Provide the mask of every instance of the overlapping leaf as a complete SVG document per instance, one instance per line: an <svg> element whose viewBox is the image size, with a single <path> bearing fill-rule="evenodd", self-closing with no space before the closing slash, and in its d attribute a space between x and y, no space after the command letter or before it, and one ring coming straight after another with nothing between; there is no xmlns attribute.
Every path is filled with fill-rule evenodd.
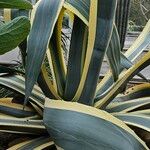
<svg viewBox="0 0 150 150"><path fill-rule="evenodd" d="M116 0L111 1L107 0L109 1L98 1L97 4L98 8L97 9L97 18L96 33L95 38L93 35L94 40L94 46L91 51L91 48L88 54L88 47L87 49L86 58L84 64L84 68L83 71L82 76L79 87L75 96L73 100L75 100L88 105L92 105L94 100L95 92L99 76L99 74L103 59L109 43L111 35L112 35L113 24L115 13L116 6L117 2ZM94 28L93 26L89 26L89 31L90 29L90 28ZM90 11L93 13L94 9ZM93 20L92 15L91 18L92 18L91 21ZM86 60L87 58L88 60L87 62ZM93 39L88 38L91 40Z"/></svg>
<svg viewBox="0 0 150 150"><path fill-rule="evenodd" d="M7 87L5 88L10 88L10 89L15 91L16 92L21 93L19 94L25 95L25 80L22 76L16 75L6 75L1 77L0 78L0 85ZM34 86L34 88L32 94L30 96L31 101L38 106L38 107L43 108L44 106L45 97L43 93L38 86Z"/></svg>
<svg viewBox="0 0 150 150"><path fill-rule="evenodd" d="M41 149L42 149L56 150L56 148L53 141L51 141L50 137L46 136L41 137L32 139L27 139L9 148L8 150L15 149L23 150L32 149L36 150Z"/></svg>
<svg viewBox="0 0 150 150"><path fill-rule="evenodd" d="M121 56L120 54L121 50L119 37L117 29L115 25L114 24L112 35L107 51L107 55L109 63L110 66L112 71L113 77L115 81L118 79L120 73L121 65Z"/></svg>
<svg viewBox="0 0 150 150"><path fill-rule="evenodd" d="M36 83L38 76L40 72L41 67L47 48L53 32L54 27L58 18L60 11L64 2L65 1L53 0L46 0L42 1L39 1L39 3L37 3L38 7L35 7L34 11L36 12L35 16L32 16L34 19L31 32L30 33L28 40L27 55L26 74L26 82L25 80L26 88L26 98L25 103L26 103L30 95L34 85Z"/></svg>
<svg viewBox="0 0 150 150"><path fill-rule="evenodd" d="M127 51L125 54L126 57L132 62L138 57L149 44L150 42L150 20L149 20L144 29L140 35L132 45ZM105 76L103 80L98 84L96 93L97 97L104 97L106 95L102 94L106 91L108 92L109 91L108 89L112 86L113 82L113 78L111 72L109 71ZM97 100L97 99L96 97L96 102Z"/></svg>
<svg viewBox="0 0 150 150"><path fill-rule="evenodd" d="M128 149L135 150L133 149L140 150L144 150L148 149L144 143L138 138L134 132L121 121L107 113L103 111L87 106L77 103L68 102L60 101L51 101L47 99L45 104L44 121L45 124L47 129L55 143L55 144L64 149L74 150L81 149L91 150L91 149L95 150L104 149L110 150L115 149L119 149L124 150Z"/></svg>
<svg viewBox="0 0 150 150"><path fill-rule="evenodd" d="M1 55L17 47L27 36L30 30L30 24L29 20L25 17L20 17L16 18L12 21L5 24L1 26L0 27L0 55Z"/></svg>
<svg viewBox="0 0 150 150"><path fill-rule="evenodd" d="M97 102L95 103L95 107L101 108L105 108L113 99L114 98L121 92L122 92L122 88L124 88L123 84L124 85L126 85L127 82L138 73L143 69L149 65L150 63L150 52L148 52L144 57L131 68L124 73L122 73L120 79L115 83L114 84L111 88L113 90L111 90L106 94L108 95L105 95L103 99L101 99Z"/></svg>

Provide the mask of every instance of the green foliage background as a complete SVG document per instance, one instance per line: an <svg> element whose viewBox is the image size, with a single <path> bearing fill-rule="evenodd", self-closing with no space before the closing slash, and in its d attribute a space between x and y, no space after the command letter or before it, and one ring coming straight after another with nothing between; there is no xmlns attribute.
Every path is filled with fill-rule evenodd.
<svg viewBox="0 0 150 150"><path fill-rule="evenodd" d="M150 16L150 0L131 0L131 5L129 23L129 30L142 30L143 26L145 26L145 25L147 21L143 14L142 15L142 11L140 5L142 1L143 6L149 11L146 13L146 16L149 20Z"/></svg>

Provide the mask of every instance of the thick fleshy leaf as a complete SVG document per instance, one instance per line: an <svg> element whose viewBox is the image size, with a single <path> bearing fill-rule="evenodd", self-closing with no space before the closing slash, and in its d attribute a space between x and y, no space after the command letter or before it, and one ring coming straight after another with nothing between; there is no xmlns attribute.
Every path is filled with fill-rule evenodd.
<svg viewBox="0 0 150 150"><path fill-rule="evenodd" d="M140 109L142 106L144 110L144 106L146 107L150 106L150 97L147 97L143 98L145 97L142 98L129 100L124 102L116 102L112 103L109 105L108 106L106 109L107 112L112 113L123 112L121 113L125 112L123 113L127 112L131 112L136 109L137 111L139 107Z"/></svg>
<svg viewBox="0 0 150 150"><path fill-rule="evenodd" d="M97 6L98 2L96 1L91 1L90 6L89 17L88 34L87 47L86 52L85 59L83 63L83 69L82 74L79 85L74 97L73 97L72 101L78 101L80 97L83 90L86 78L88 71L88 70L90 63L94 47L96 32L97 16Z"/></svg>
<svg viewBox="0 0 150 150"><path fill-rule="evenodd" d="M150 42L150 19L144 29L140 35L132 45L127 51L125 54L125 55L132 63L137 57L138 59L138 57L149 44ZM96 94L99 97L103 97L106 95L102 94L106 91L108 92L110 87L111 87L113 83L113 79L112 75L110 71L108 71L108 72L100 83L98 84ZM94 100L96 101L99 99Z"/></svg>
<svg viewBox="0 0 150 150"><path fill-rule="evenodd" d="M23 105L13 102L15 101L11 98L3 98L1 99L0 100L0 113L5 113L3 114L9 115L20 118L28 117L32 117L32 116L36 115L36 113L34 109L30 106L31 107L27 106L23 111Z"/></svg>
<svg viewBox="0 0 150 150"><path fill-rule="evenodd" d="M110 66L112 71L113 77L115 81L118 79L120 72L121 66L121 62L120 51L121 53L120 41L117 29L115 25L114 24L112 35L107 51L107 56L109 63Z"/></svg>
<svg viewBox="0 0 150 150"><path fill-rule="evenodd" d="M131 0L118 0L118 3L116 12L116 16L115 21L118 31L120 39L121 50L123 49L126 35L128 25L129 15L130 9L129 11L130 7L130 4Z"/></svg>
<svg viewBox="0 0 150 150"><path fill-rule="evenodd" d="M24 0L0 0L0 8L11 8L26 9L32 9L32 7L31 3L28 2L30 1Z"/></svg>
<svg viewBox="0 0 150 150"><path fill-rule="evenodd" d="M60 56L62 53L62 48L58 47L57 39L58 41L57 31L55 27L54 32L51 38L51 40L49 45L49 49L48 50L50 51L53 67L55 76L57 88L59 95L62 96L64 92L65 84L65 69L62 68L64 68L63 66L65 65L64 62L62 62L60 58L62 56Z"/></svg>
<svg viewBox="0 0 150 150"><path fill-rule="evenodd" d="M111 35L112 35L113 24L115 13L117 1L115 0L106 0L104 1L97 1L97 19L96 32L95 36L92 37L90 37L95 39L94 42L94 47L88 53L88 47L87 50L84 65L83 71L81 79L80 84L76 93L73 100L75 100L88 105L92 105L94 100L95 92L99 76L99 74L103 59L109 43ZM90 28L94 28L93 26L89 26L89 31L90 29ZM92 9L91 12L92 14L95 9L94 9ZM90 38L88 38L88 44L90 44L89 41ZM91 7L92 7L92 3L91 2ZM90 16L89 20L91 18ZM92 21L93 17L91 20ZM88 58L88 62L87 60Z"/></svg>
<svg viewBox="0 0 150 150"><path fill-rule="evenodd" d="M132 126L143 129L148 132L150 133L150 116L146 116L137 114L136 115L134 114L130 114L126 113L128 114L117 114L114 116L121 120L125 122L127 125Z"/></svg>
<svg viewBox="0 0 150 150"><path fill-rule="evenodd" d="M83 22L82 20L77 17L75 17L73 26L70 47L69 53L69 57L67 71L66 82L64 98L65 99L68 101L71 101L74 96L79 85L82 73L83 65L82 67L82 62L83 62L85 58L84 58L86 51L87 45L86 47L87 41L87 31L88 33L87 27Z"/></svg>
<svg viewBox="0 0 150 150"><path fill-rule="evenodd" d="M54 88L51 80L50 80L45 66L43 65L40 73L38 79L38 84L46 97L53 99L59 99L60 98L57 92Z"/></svg>
<svg viewBox="0 0 150 150"><path fill-rule="evenodd" d="M122 67L125 67L123 68L128 69L133 66L133 64L123 53L119 54L121 55L121 63Z"/></svg>
<svg viewBox="0 0 150 150"><path fill-rule="evenodd" d="M148 52L148 53L143 56L145 57L142 57L140 61L139 61L132 67L128 70L124 72L119 76L121 76L119 80L115 83L114 84L111 88L111 90L104 96L105 97L99 100L99 101L95 103L95 107L100 108L106 108L107 105L121 92L122 92L123 89L127 82L131 79L138 73L150 64L150 52Z"/></svg>
<svg viewBox="0 0 150 150"><path fill-rule="evenodd" d="M89 19L90 4L90 0L77 0L79 1L71 0L65 0L65 2L64 7L68 10L75 14L87 25L88 25Z"/></svg>
<svg viewBox="0 0 150 150"><path fill-rule="evenodd" d="M0 85L7 87L5 88L10 88L10 89L15 91L16 92L21 93L19 94L25 95L25 80L22 76L16 75L6 75L1 77L0 78ZM42 109L44 106L45 97L43 93L37 85L35 85L31 95L30 98L31 102L32 102Z"/></svg>
<svg viewBox="0 0 150 150"><path fill-rule="evenodd" d="M62 1L56 0L43 0L45 1L40 0L34 8L32 14L33 23L31 32L30 32L28 40L27 53L26 73L26 82L25 80L26 89L25 96L26 94L25 105L30 95L34 85L36 82L38 78L43 60L48 46L50 40L53 32L54 27L58 18L60 11L64 2L63 0Z"/></svg>
<svg viewBox="0 0 150 150"><path fill-rule="evenodd" d="M122 52L121 55L121 64L124 69L129 69L130 68L134 65ZM138 73L137 76L138 76L144 80L148 82L148 81L145 76L141 73Z"/></svg>
<svg viewBox="0 0 150 150"><path fill-rule="evenodd" d="M0 130L1 132L14 133L31 134L43 134L47 132L44 125L42 120L31 120L27 118L22 118L24 119L20 118L13 117L7 116L9 117L2 115L4 114L0 114Z"/></svg>
<svg viewBox="0 0 150 150"><path fill-rule="evenodd" d="M139 57L137 56L141 56L140 55L146 48L150 43L150 18L142 32L139 36L127 51L125 54L125 55L129 60L133 62L135 60L137 60L135 59Z"/></svg>
<svg viewBox="0 0 150 150"><path fill-rule="evenodd" d="M116 101L125 101L129 100L136 99L143 97L150 97L150 91L149 93L150 89L150 83L144 83L146 84L142 84L134 86L133 87L128 89L125 93L126 94L120 94L113 100Z"/></svg>
<svg viewBox="0 0 150 150"><path fill-rule="evenodd" d="M137 115L140 114L138 115L150 116L150 109L146 109L142 110L139 110L131 112L128 113Z"/></svg>
<svg viewBox="0 0 150 150"><path fill-rule="evenodd" d="M30 149L39 150L47 149L52 150L56 150L56 148L53 141L51 141L50 137L45 136L41 137L34 139L29 139L19 143L7 149L10 150L14 149L17 150L15 149L24 150Z"/></svg>
<svg viewBox="0 0 150 150"><path fill-rule="evenodd" d="M146 110L137 111L126 114L117 114L116 117L118 116L118 118L124 121L127 125L131 127L140 138L144 140L149 147L150 147L150 143L149 145L150 139L149 140L150 132L150 128L149 124L150 120L150 109L146 109Z"/></svg>
<svg viewBox="0 0 150 150"><path fill-rule="evenodd" d="M148 149L144 143L138 137L134 132L121 121L104 111L99 110L89 106L83 105L78 103L59 101L54 101L47 99L45 104L44 121L47 129L50 134L56 145L66 150L74 150L81 149L92 150L90 149L97 150L103 150L105 149L110 150L114 149L127 150L125 149L134 150L143 150Z"/></svg>
<svg viewBox="0 0 150 150"><path fill-rule="evenodd" d="M17 47L27 36L30 30L30 24L29 20L25 17L19 17L15 19L10 22L5 24L1 26L0 27L0 55L1 55Z"/></svg>

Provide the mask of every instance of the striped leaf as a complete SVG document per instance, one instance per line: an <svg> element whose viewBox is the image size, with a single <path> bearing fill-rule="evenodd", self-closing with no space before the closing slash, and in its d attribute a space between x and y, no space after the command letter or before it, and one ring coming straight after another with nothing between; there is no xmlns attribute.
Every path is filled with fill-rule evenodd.
<svg viewBox="0 0 150 150"><path fill-rule="evenodd" d="M137 111L139 107L140 109L142 106L144 110L144 106L146 107L150 106L150 97L146 97L144 98L134 99L123 102L116 102L112 103L109 105L108 106L106 109L107 112L112 113L123 112L121 113L131 112L136 109Z"/></svg>
<svg viewBox="0 0 150 150"><path fill-rule="evenodd" d="M138 57L149 44L150 42L150 19L144 29L140 35L132 45L127 51L125 54L126 57L132 62ZM108 71L108 72L103 79L98 85L97 87L96 94L99 98L100 95L102 95L103 98L104 94L103 96L102 94L106 91L108 92L109 87L111 87L113 83L113 79L112 75L110 71ZM97 99L96 100L97 102Z"/></svg>
<svg viewBox="0 0 150 150"><path fill-rule="evenodd" d="M53 99L59 99L60 98L58 94L53 85L52 80L49 79L49 75L48 74L45 66L43 65L40 73L38 79L38 84L46 97Z"/></svg>
<svg viewBox="0 0 150 150"><path fill-rule="evenodd" d="M131 112L129 113L132 114L137 114L146 116L150 116L150 109L145 109L143 110L139 110Z"/></svg>
<svg viewBox="0 0 150 150"><path fill-rule="evenodd" d="M120 73L121 65L121 61L120 54L121 50L119 37L117 29L115 25L114 24L112 35L107 51L107 56L109 63L109 64L111 68L114 80L115 82L118 78Z"/></svg>
<svg viewBox="0 0 150 150"><path fill-rule="evenodd" d="M36 7L34 7L32 15L33 22L32 29L29 35L28 42L27 51L27 55L26 74L26 79L25 83L26 87L25 96L26 94L25 105L30 95L34 85L36 83L38 76L40 72L41 67L47 48L53 32L54 27L58 18L60 11L64 2L65 1L53 0L46 0L42 1L42 0L38 2ZM41 20L42 18L42 22Z"/></svg>
<svg viewBox="0 0 150 150"><path fill-rule="evenodd" d="M136 127L144 130L150 133L150 116L147 116L136 114L137 115L133 114L118 114L114 116L121 120L125 122L127 125Z"/></svg>
<svg viewBox="0 0 150 150"><path fill-rule="evenodd" d="M32 116L36 115L36 113L32 107L31 106L27 106L23 111L23 105L13 102L15 101L11 98L2 98L4 99L0 99L0 113L5 113L3 114L9 115L20 118L28 117L32 117ZM22 101L21 99L20 101Z"/></svg>
<svg viewBox="0 0 150 150"><path fill-rule="evenodd" d="M122 92L122 88L124 88L124 85L138 73L150 64L150 52L148 52L144 57L131 68L124 73L121 74L120 76L121 76L119 80L115 83L114 84L111 88L111 89L104 98L99 100L99 101L95 103L95 107L100 108L106 108L107 105L121 92Z"/></svg>
<svg viewBox="0 0 150 150"><path fill-rule="evenodd" d="M125 122L128 126L130 126L139 137L144 140L148 147L150 148L150 115L148 115L148 110L147 112L141 111L140 110L137 114L137 112L133 113L117 114L116 113L116 117L120 119ZM146 117L145 115L146 113Z"/></svg>
<svg viewBox="0 0 150 150"><path fill-rule="evenodd" d="M15 91L16 92L21 93L19 94L25 95L25 80L22 76L16 75L9 76L5 75L5 76L0 77L0 85L7 87L5 88L10 88L10 89ZM45 97L43 93L38 86L35 85L30 97L31 102L32 102L42 109L44 106Z"/></svg>
<svg viewBox="0 0 150 150"><path fill-rule="evenodd" d="M138 57L145 49L150 43L150 20L149 20L146 25L142 32L139 36L131 46L125 54L126 57L133 62L135 60L137 59L135 58L139 58Z"/></svg>
<svg viewBox="0 0 150 150"><path fill-rule="evenodd" d="M121 121L109 114L104 111L99 110L95 108L77 103L60 101L52 101L47 99L45 104L44 121L47 129L55 143L57 145L63 149L75 150L80 149L84 149L88 150L95 149L93 150L105 149L109 150L116 149L127 150L125 149L136 150L143 150L148 149L144 143L138 138L134 132Z"/></svg>
<svg viewBox="0 0 150 150"><path fill-rule="evenodd" d="M49 47L46 54L47 54L47 56L51 72L52 76L52 81L54 86L55 91L59 92L58 93L57 95L61 96L63 95L65 86L66 74L66 64L64 58L64 52L62 46L62 32L61 30L63 26L63 22L65 11L65 10L63 7L60 12L59 16L54 29L50 42ZM42 70L42 71L44 75L43 68ZM50 88L50 85L49 86Z"/></svg>
<svg viewBox="0 0 150 150"><path fill-rule="evenodd" d="M111 0L108 0L104 1L97 1L96 5L97 9L97 16L96 23L97 21L96 28L96 34L90 38L92 38L93 39L88 38L88 43L86 44L90 44L90 49L87 45L87 50L85 59L83 71L79 87L73 100L74 101L75 100L81 103L87 104L88 105L92 105L94 100L95 92L99 76L99 74L103 59L109 43L111 35L112 35L113 24L115 13L115 12L117 1L115 0L109 1ZM91 15L89 19L89 23L90 21L92 22L92 26L89 26L89 31L90 30L92 31L90 28L94 28L93 25L93 19L94 19ZM91 9L90 12L92 16L93 10L95 14L95 10L96 9L92 8L95 5L91 3ZM91 47L93 45L89 43L91 42L91 39L94 43L94 45L95 46ZM90 33L90 31L89 32L89 36L91 36Z"/></svg>
<svg viewBox="0 0 150 150"><path fill-rule="evenodd" d="M123 68L127 69L131 68L134 64L122 53L121 54L121 64ZM148 82L148 81L145 76L141 73L138 73L137 76L138 76L147 82Z"/></svg>
<svg viewBox="0 0 150 150"><path fill-rule="evenodd" d="M150 92L149 94L150 88L150 83L144 83L146 84L142 84L134 86L133 87L128 89L125 93L123 96L123 94L119 94L114 100L115 101L125 101L129 100L136 99L143 97L150 97Z"/></svg>
<svg viewBox="0 0 150 150"><path fill-rule="evenodd" d="M21 150L25 150L29 149L40 150L47 149L52 150L56 150L56 148L53 141L51 141L49 137L44 136L42 137L41 137L33 139L29 139L19 143L13 146L8 148L8 150L13 150L11 149L19 150L17 149Z"/></svg>
<svg viewBox="0 0 150 150"><path fill-rule="evenodd" d="M97 8L98 10L97 6L98 2L96 1L91 1L90 5L89 9L90 7L89 14L89 18L88 35L87 48L84 62L83 63L83 69L81 78L78 88L74 97L72 100L73 101L78 101L82 93L86 79L87 73L88 75L88 70L92 56L92 55L94 48L95 39L96 33L97 15ZM88 101L91 103L91 100ZM85 103L87 103L86 100Z"/></svg>
<svg viewBox="0 0 150 150"><path fill-rule="evenodd" d="M32 7L31 3L30 3L26 0L0 0L0 8L11 8L26 9L32 9Z"/></svg>
<svg viewBox="0 0 150 150"><path fill-rule="evenodd" d="M49 50L50 50L52 62L53 63L53 67L56 81L57 89L60 96L62 96L64 92L65 84L65 69L63 69L64 64L63 66L64 61L63 63L60 58L61 56L60 57L61 52L60 54L61 49L59 49L57 42L58 38L57 35L57 31L55 27L54 33L53 33L49 47L48 51Z"/></svg>
<svg viewBox="0 0 150 150"><path fill-rule="evenodd" d="M80 0L76 1L72 0L65 0L65 2L64 7L68 10L72 12L72 13L77 15L86 25L88 25L89 19L90 4L90 0Z"/></svg>
<svg viewBox="0 0 150 150"><path fill-rule="evenodd" d="M12 133L29 134L39 134L37 135L43 134L47 132L44 125L43 126L43 121L41 120L31 120L27 118L21 119L23 118L18 119L20 118L5 116L5 118L3 114L1 115L0 113L0 130L1 132Z"/></svg>
<svg viewBox="0 0 150 150"><path fill-rule="evenodd" d="M29 32L30 28L30 24L29 20L25 17L19 17L17 18L12 21L1 26L0 27L0 55L1 55L17 47L27 36Z"/></svg>
<svg viewBox="0 0 150 150"><path fill-rule="evenodd" d="M128 69L133 66L133 64L123 53L119 54L121 55L121 63L122 67L125 67L123 68Z"/></svg>
<svg viewBox="0 0 150 150"><path fill-rule="evenodd" d="M87 45L87 33L88 35L87 27L83 22L82 20L75 16L72 32L71 40L70 42L69 57L67 71L66 81L65 90L64 98L69 101L73 98L79 85L83 69L83 68L82 62L84 62Z"/></svg>
<svg viewBox="0 0 150 150"><path fill-rule="evenodd" d="M130 6L131 0L118 0L118 3L117 8L115 21L118 31L120 39L121 50L123 49L126 35L128 23L129 16L130 10Z"/></svg>

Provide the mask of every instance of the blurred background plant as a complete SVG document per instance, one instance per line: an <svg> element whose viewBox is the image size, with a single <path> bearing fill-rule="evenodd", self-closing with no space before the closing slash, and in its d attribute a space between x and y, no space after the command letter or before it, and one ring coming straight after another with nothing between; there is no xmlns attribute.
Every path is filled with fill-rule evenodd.
<svg viewBox="0 0 150 150"><path fill-rule="evenodd" d="M131 31L142 31L143 28L147 22L150 17L150 0L131 0L131 7L130 11L129 24L128 30Z"/></svg>

